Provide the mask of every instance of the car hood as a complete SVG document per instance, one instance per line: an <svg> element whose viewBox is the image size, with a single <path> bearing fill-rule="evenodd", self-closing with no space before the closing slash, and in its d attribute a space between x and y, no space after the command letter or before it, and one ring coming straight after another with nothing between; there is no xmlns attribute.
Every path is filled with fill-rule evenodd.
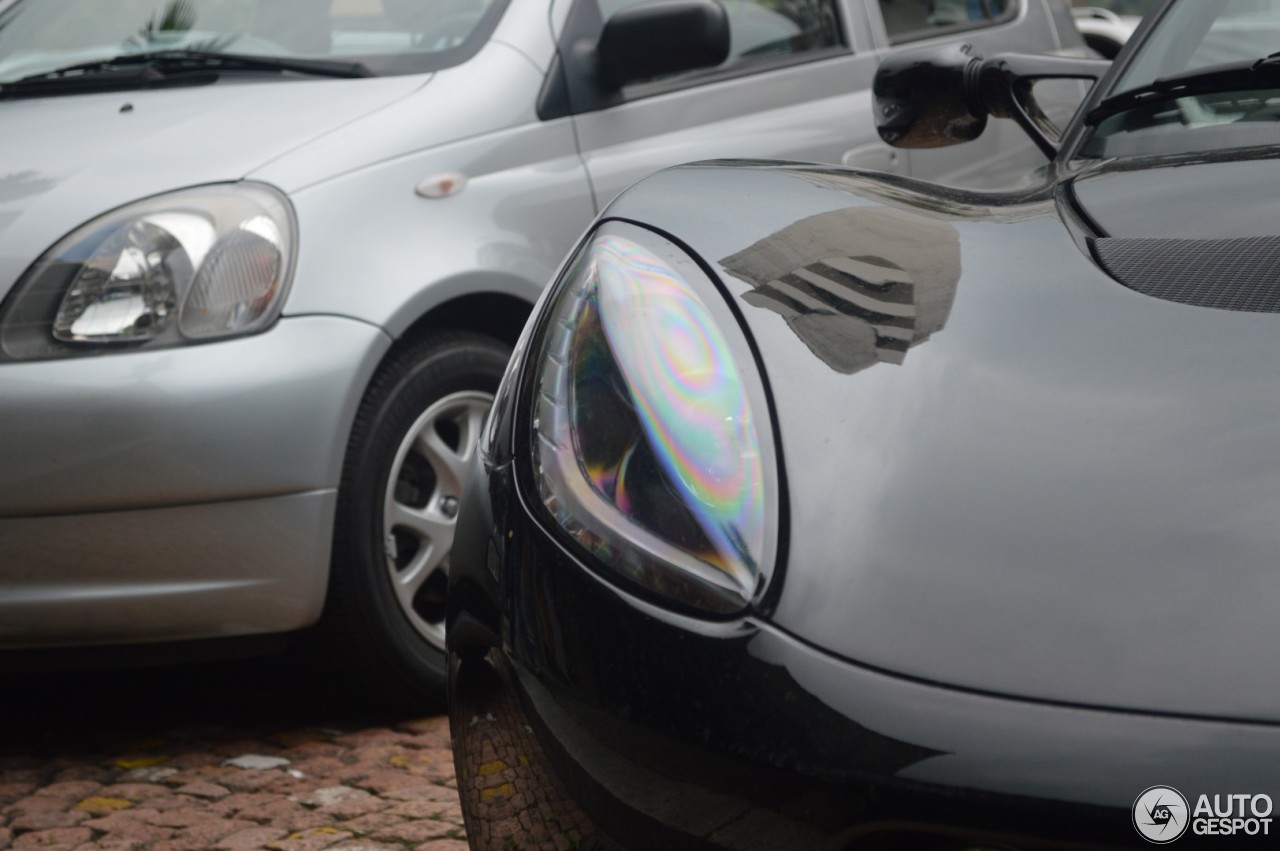
<svg viewBox="0 0 1280 851"><path fill-rule="evenodd" d="M1202 716L1279 720L1280 620L1273 615L1280 584L1280 320L1269 314L1209 309L1143 295L1105 276L1089 258L1087 244L1063 222L1063 200L1052 186L1022 197L959 193L899 179L818 168L757 165L687 167L650 178L623 196L606 214L646 222L675 234L719 271L756 344L776 408L775 424L785 471L784 558L759 613L798 638L853 661L920 680L1025 699Z"/></svg>
<svg viewBox="0 0 1280 851"><path fill-rule="evenodd" d="M263 164L409 94L424 84L422 75L351 80L227 81L205 86L0 101L0 125L21 131L0 134L0 298L37 255L73 228L110 209L153 194L199 184L240 179Z"/></svg>
<svg viewBox="0 0 1280 851"><path fill-rule="evenodd" d="M1100 233L1115 237L1214 239L1269 236L1278 232L1275 220L1276 198L1280 196L1280 172L1274 161L1280 154L1275 152L1265 159L1229 160L1220 158L1192 159L1154 167L1149 163L1113 161L1101 165L1075 180L1072 187L1078 204Z"/></svg>

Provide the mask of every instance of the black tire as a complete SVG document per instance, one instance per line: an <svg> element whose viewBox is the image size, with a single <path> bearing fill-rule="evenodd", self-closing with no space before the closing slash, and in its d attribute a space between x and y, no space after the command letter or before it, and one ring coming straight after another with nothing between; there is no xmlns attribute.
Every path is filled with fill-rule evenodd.
<svg viewBox="0 0 1280 851"><path fill-rule="evenodd" d="M466 393L494 395L511 350L500 341L472 332L445 331L405 344L388 356L371 382L357 413L345 458L336 511L330 582L320 627L316 661L328 668L328 677L341 676L345 692L361 703L388 706L443 705L447 676L445 652L429 639L443 639L443 608L441 604L439 637L423 628L431 625L419 603L403 604L393 587L393 562L399 561L399 537L388 543L384 508L389 486L395 486L396 501L410 471L410 457L395 461L415 424L432 410ZM394 466L398 468L397 483L389 481ZM444 484L427 485L439 494Z"/></svg>

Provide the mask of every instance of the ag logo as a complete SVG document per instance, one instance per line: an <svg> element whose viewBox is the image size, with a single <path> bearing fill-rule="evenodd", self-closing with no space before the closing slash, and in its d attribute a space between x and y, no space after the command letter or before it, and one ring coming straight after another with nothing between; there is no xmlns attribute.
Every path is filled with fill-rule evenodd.
<svg viewBox="0 0 1280 851"><path fill-rule="evenodd" d="M1159 844L1170 843L1182 836L1189 824L1190 813L1185 797L1174 788L1167 786L1153 786L1141 793L1133 804L1133 823L1139 834L1152 843Z"/></svg>

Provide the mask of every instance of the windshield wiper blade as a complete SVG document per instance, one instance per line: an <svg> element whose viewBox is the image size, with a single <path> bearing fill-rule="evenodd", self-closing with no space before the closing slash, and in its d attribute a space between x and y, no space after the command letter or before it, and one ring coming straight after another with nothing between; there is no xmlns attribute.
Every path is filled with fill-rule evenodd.
<svg viewBox="0 0 1280 851"><path fill-rule="evenodd" d="M171 49L122 55L101 63L85 63L91 67L98 65L116 66L142 64L154 67L163 72L190 69L194 70L273 71L285 71L320 76L355 78L372 76L372 72L362 63L331 60L233 54L192 48L188 49Z"/></svg>
<svg viewBox="0 0 1280 851"><path fill-rule="evenodd" d="M86 70L82 73L72 73L62 76L62 71L36 75L0 85L0 99L32 97L63 94L107 92L175 85L192 85L215 82L218 72L207 69L199 73L167 74L146 66L113 66Z"/></svg>
<svg viewBox="0 0 1280 851"><path fill-rule="evenodd" d="M368 68L360 63L310 59L240 55L193 49L173 49L123 55L104 60L76 64L29 76L0 86L0 96L79 91L115 90L177 83L211 82L221 71L261 71L277 73L289 72L328 77L353 78L373 76Z"/></svg>
<svg viewBox="0 0 1280 851"><path fill-rule="evenodd" d="M1280 52L1261 59L1216 65L1158 79L1150 84L1115 94L1105 99L1085 116L1085 125L1094 126L1109 117L1149 103L1159 103L1182 97L1229 91L1263 88L1280 82Z"/></svg>

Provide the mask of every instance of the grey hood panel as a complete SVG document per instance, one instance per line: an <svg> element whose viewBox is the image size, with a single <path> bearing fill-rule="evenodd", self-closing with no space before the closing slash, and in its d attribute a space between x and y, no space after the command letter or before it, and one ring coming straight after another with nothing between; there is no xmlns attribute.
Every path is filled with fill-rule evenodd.
<svg viewBox="0 0 1280 851"><path fill-rule="evenodd" d="M1129 290L1106 277L1076 244L1049 192L1021 198L956 194L882 176L807 168L703 166L667 172L626 193L607 214L649 223L675 234L719 271L758 346L775 402L787 487L788 554L762 614L812 645L877 668L946 685L1039 700L1203 716L1280 720L1277 600L1280 589L1280 317L1176 304Z"/></svg>
<svg viewBox="0 0 1280 851"><path fill-rule="evenodd" d="M1275 214L1276 200L1280 193L1280 166L1273 155L1268 159L1230 160L1224 155L1157 167L1142 167L1123 161L1106 162L1073 182L1073 191L1081 208L1106 236L1170 239L1218 239L1269 236L1276 232Z"/></svg>
<svg viewBox="0 0 1280 851"><path fill-rule="evenodd" d="M263 164L422 87L424 79L418 76L347 80L227 80L206 86L0 101L0 124L10 131L0 134L0 298L25 268L62 235L103 212L150 195L194 185L240 179ZM324 162L313 164L322 177Z"/></svg>

